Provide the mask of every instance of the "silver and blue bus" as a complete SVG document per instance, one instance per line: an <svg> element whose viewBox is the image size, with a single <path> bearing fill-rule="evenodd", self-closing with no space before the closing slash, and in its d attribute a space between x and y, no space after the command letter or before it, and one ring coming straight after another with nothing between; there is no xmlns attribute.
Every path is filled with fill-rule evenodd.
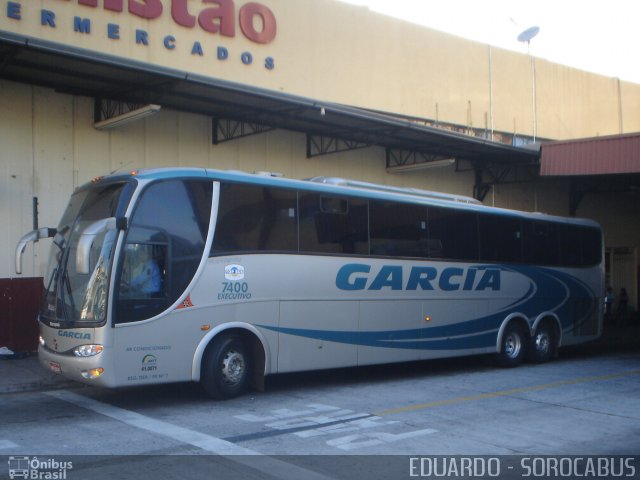
<svg viewBox="0 0 640 480"><path fill-rule="evenodd" d="M86 384L115 387L189 381L200 382L209 395L220 398L235 397L250 388L263 388L265 375L492 353L500 365L515 366L526 360L542 363L555 357L559 347L593 340L601 334L604 268L602 231L595 221L485 207L472 198L333 178L287 179L272 174L196 169L159 169L100 177L74 191L58 226L25 234L16 248L17 272L26 243L44 238L53 238L40 317L39 359L46 368Z"/></svg>

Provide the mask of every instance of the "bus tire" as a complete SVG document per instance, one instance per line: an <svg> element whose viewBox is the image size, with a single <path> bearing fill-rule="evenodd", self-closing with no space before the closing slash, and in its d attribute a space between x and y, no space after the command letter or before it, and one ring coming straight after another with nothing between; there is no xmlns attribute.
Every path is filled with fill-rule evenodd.
<svg viewBox="0 0 640 480"><path fill-rule="evenodd" d="M527 348L527 335L522 327L515 322L511 322L507 326L504 331L501 341L499 353L496 356L496 361L499 366L509 368L517 366L524 360Z"/></svg>
<svg viewBox="0 0 640 480"><path fill-rule="evenodd" d="M221 399L230 399L245 393L251 381L253 364L249 348L240 336L234 335L225 335L215 339L207 349L203 358L201 384L206 393L212 398Z"/></svg>
<svg viewBox="0 0 640 480"><path fill-rule="evenodd" d="M532 362L537 363L543 363L553 359L556 353L558 344L558 333L553 323L549 321L545 321L540 324L531 338L527 354L527 359Z"/></svg>

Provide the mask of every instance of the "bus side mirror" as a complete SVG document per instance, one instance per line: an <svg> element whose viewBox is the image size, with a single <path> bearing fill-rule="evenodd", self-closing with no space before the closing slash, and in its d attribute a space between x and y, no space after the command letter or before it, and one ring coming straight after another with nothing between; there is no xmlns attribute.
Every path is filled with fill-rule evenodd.
<svg viewBox="0 0 640 480"><path fill-rule="evenodd" d="M44 238L51 238L55 236L57 232L57 230L53 228L48 228L44 227L30 232L21 237L16 247L15 254L15 268L16 274L22 274L22 256L28 243L37 241Z"/></svg>
<svg viewBox="0 0 640 480"><path fill-rule="evenodd" d="M90 274L90 257L92 245L99 234L106 231L121 229L126 229L126 218L118 218L113 217L99 220L91 224L81 233L76 252L76 272L79 274Z"/></svg>

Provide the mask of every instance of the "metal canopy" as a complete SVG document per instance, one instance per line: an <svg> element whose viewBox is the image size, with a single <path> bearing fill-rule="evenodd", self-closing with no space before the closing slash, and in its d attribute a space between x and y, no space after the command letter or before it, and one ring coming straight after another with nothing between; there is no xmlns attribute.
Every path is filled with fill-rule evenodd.
<svg viewBox="0 0 640 480"><path fill-rule="evenodd" d="M631 202L636 202L640 191L640 133L635 133L587 138L542 144L540 175L544 178L570 178L570 200L569 210L571 215L575 215L581 202L586 195L608 193L623 195Z"/></svg>
<svg viewBox="0 0 640 480"><path fill-rule="evenodd" d="M640 131L635 133L595 137L546 143L542 144L541 151L541 176L575 176L640 174Z"/></svg>
<svg viewBox="0 0 640 480"><path fill-rule="evenodd" d="M405 155L389 156L391 150L415 152L420 155L411 157L427 162L441 158L451 158L464 161L477 172L498 165L512 167L520 165L538 165L539 152L513 147L423 125L407 119L339 104L324 102L184 72L25 37L0 31L0 78L52 88L62 93L140 104L154 103L167 108L210 116L214 118L214 128L219 128L219 120L246 123L252 127L241 129L229 123L221 132L240 131L258 133L275 127L307 134L307 154L325 154L351 147L358 148L372 145L386 148L388 158L409 158ZM323 152L323 145L334 145ZM223 140L214 131L214 139Z"/></svg>

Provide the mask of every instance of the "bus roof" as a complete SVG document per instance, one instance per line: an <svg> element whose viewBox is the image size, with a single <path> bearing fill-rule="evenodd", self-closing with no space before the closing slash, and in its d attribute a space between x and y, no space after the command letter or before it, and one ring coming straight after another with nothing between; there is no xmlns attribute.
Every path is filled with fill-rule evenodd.
<svg viewBox="0 0 640 480"><path fill-rule="evenodd" d="M200 168L181 168L177 167L140 170L127 173L117 173L96 179L80 188L84 188L98 182L136 179L148 181L177 178L206 178L214 180L293 189L337 195L351 196L381 200L393 200L406 203L422 204L463 210L514 216L536 220L543 220L591 226L601 228L595 220L551 215L538 212L528 212L488 206L471 197L406 187L399 187L365 182L335 177L316 177L300 180L286 178L280 174L269 172L259 172L251 173L235 170L223 170Z"/></svg>

